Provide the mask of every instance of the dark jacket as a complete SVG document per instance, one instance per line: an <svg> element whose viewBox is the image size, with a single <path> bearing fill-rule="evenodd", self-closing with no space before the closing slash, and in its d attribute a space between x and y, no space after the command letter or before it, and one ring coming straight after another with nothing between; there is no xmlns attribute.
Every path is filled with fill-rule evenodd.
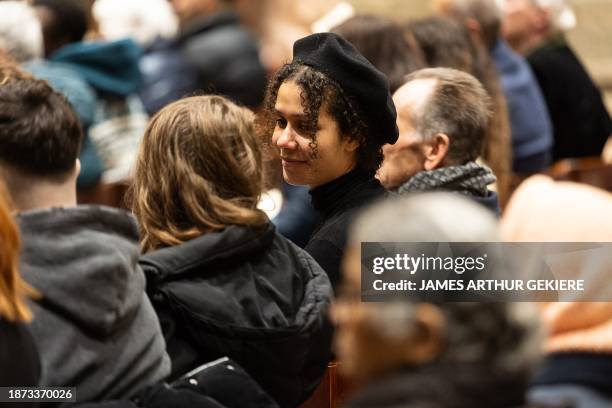
<svg viewBox="0 0 612 408"><path fill-rule="evenodd" d="M145 82L141 95L148 111L151 115L168 103L189 95L207 93L223 95L235 102L253 108L261 104L266 83L266 72L259 59L259 52L254 37L241 26L236 12L229 11L198 19L188 24L174 41L157 43L142 59L140 65L145 77Z"/></svg>
<svg viewBox="0 0 612 408"><path fill-rule="evenodd" d="M145 291L145 277L137 262L139 257L138 234L135 220L126 212L109 208L93 206L81 206L72 208L59 208L21 212L18 217L22 238L21 271L24 279L42 294L42 298L32 303L34 318L31 325L31 331L41 356L42 368L41 386L77 387L77 400L81 402L130 397L146 386L163 380L170 371L170 362L157 318Z"/></svg>
<svg viewBox="0 0 612 408"><path fill-rule="evenodd" d="M374 173L356 169L328 183L318 187L310 191L313 206L320 215L321 219L314 231L305 249L318 262L328 275L335 291L341 281L341 274L340 267L347 239L347 230L353 218L359 209L377 199L385 196L386 191L374 177Z"/></svg>
<svg viewBox="0 0 612 408"><path fill-rule="evenodd" d="M319 220L319 216L312 206L307 186L293 186L283 181L282 185L282 189L284 201L281 210L272 220L279 232L297 245L303 248L308 242L313 231Z"/></svg>
<svg viewBox="0 0 612 408"><path fill-rule="evenodd" d="M281 406L295 406L309 396L321 379L329 362L332 330L327 315L332 296L332 291L327 276L308 254L277 233L271 223L258 227L230 226L219 232L209 233L177 246L164 248L143 256L140 262L148 278L148 290L159 316L173 363L173 378L205 362L227 356L239 363Z"/></svg>
<svg viewBox="0 0 612 408"><path fill-rule="evenodd" d="M533 379L529 394L530 401L537 403L559 404L561 402L570 402L573 407L580 408L595 408L612 406L612 355L604 353L589 352L571 353L557 353L547 356Z"/></svg>
<svg viewBox="0 0 612 408"><path fill-rule="evenodd" d="M41 367L38 353L32 337L27 326L22 323L8 322L0 317L0 368L0 387L12 386L29 387L33 387L38 386L41 372Z"/></svg>
<svg viewBox="0 0 612 408"><path fill-rule="evenodd" d="M278 406L244 370L235 362L226 357L215 361L206 363L171 384L165 383L156 384L146 388L131 400L123 400L107 401L100 403L91 403L70 405L71 408L227 408L278 408Z"/></svg>
<svg viewBox="0 0 612 408"><path fill-rule="evenodd" d="M387 376L383 376L356 394L344 407L351 408L472 408L480 407L495 408L517 408L526 406L525 399L527 384L527 376L504 374L491 369L490 367L464 364L450 364L434 363L428 366L418 368L399 370Z"/></svg>
<svg viewBox="0 0 612 408"><path fill-rule="evenodd" d="M544 45L529 55L527 59L536 77L545 99L552 122L554 131L554 145L553 156L554 160L566 158L592 156L599 156L609 136L612 132L612 124L600 91L594 83L576 55L563 39L559 38Z"/></svg>

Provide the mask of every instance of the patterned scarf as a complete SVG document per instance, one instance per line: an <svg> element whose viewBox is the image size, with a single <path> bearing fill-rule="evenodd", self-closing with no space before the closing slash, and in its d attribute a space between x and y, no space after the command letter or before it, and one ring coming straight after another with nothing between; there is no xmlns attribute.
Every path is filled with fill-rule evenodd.
<svg viewBox="0 0 612 408"><path fill-rule="evenodd" d="M495 182L496 178L492 171L487 167L472 161L462 165L445 167L429 171L425 171L419 172L398 188L397 192L401 194L409 192L424 191L443 190L457 192L467 195L483 197L487 196L487 186Z"/></svg>

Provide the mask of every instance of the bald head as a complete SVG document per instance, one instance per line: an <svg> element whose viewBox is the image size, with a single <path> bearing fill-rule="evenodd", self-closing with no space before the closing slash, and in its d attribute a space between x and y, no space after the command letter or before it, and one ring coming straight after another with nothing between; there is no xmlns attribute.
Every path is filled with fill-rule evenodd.
<svg viewBox="0 0 612 408"><path fill-rule="evenodd" d="M406 77L406 83L395 92L393 99L398 113L397 122L399 133L398 141L393 145L383 146L384 161L378 173L378 178L388 190L398 188L418 172L455 165L461 165L474 160L481 154L485 134L492 114L490 97L477 79L464 72L447 68L429 68L414 72Z"/></svg>

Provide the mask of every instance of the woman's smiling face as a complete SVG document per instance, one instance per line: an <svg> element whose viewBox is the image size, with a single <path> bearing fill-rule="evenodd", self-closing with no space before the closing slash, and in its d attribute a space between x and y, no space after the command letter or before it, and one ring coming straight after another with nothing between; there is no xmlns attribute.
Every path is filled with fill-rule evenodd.
<svg viewBox="0 0 612 408"><path fill-rule="evenodd" d="M308 134L306 122L308 118L302 105L302 87L290 80L286 80L279 88L274 109L275 109L276 123L272 137L273 144L279 149L283 171L283 177L289 184L298 185L306 185L312 188L325 184L351 171L356 166L358 142L340 134L340 130L336 121L328 114L324 101L319 111L316 136L314 139Z"/></svg>

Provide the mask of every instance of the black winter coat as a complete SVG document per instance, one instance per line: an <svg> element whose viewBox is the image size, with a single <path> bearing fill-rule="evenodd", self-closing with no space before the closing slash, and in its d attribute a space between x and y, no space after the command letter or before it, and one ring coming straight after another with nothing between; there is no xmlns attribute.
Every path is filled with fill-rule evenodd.
<svg viewBox="0 0 612 408"><path fill-rule="evenodd" d="M142 257L140 262L148 279L148 292L158 313L172 362L174 378L201 364L227 355L239 364L283 407L296 406L308 397L318 384L324 373L330 357L332 329L328 319L328 310L332 297L332 290L327 276L315 261L304 251L276 232L272 224L268 223L260 227L231 226L219 232L207 234L180 245L158 250Z"/></svg>
<svg viewBox="0 0 612 408"><path fill-rule="evenodd" d="M356 169L328 183L311 190L312 204L315 209L320 215L321 219L305 248L308 253L318 262L328 275L334 289L337 290L341 280L341 273L340 268L345 248L347 237L347 231L353 218L360 209L376 200L385 197L386 191L372 173Z"/></svg>
<svg viewBox="0 0 612 408"><path fill-rule="evenodd" d="M538 81L547 105L554 129L554 144L553 157L554 161L566 158L592 156L599 156L606 142L612 131L612 124L601 93L576 55L563 39L559 38L544 45L529 55L527 59Z"/></svg>

